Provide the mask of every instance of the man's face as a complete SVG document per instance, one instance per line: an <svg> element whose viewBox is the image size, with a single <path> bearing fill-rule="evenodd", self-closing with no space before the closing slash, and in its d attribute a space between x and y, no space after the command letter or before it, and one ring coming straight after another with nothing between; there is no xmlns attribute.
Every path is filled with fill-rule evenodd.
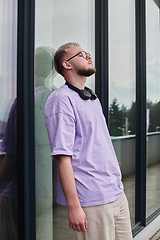
<svg viewBox="0 0 160 240"><path fill-rule="evenodd" d="M91 56L89 55L87 55L86 59L83 57L81 53L79 54L67 62L71 65L73 70L80 76L84 76L88 77L95 73L96 72L96 68L94 67L92 63ZM85 52L81 47L76 46L74 47L68 48L66 53L67 59L71 58L73 56L82 51Z"/></svg>

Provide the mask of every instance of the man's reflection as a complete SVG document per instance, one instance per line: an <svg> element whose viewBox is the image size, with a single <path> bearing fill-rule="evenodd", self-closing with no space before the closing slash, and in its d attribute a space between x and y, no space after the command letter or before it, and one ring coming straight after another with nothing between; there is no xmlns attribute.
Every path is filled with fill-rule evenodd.
<svg viewBox="0 0 160 240"><path fill-rule="evenodd" d="M53 64L54 49L47 47L40 47L36 49L35 62L35 132L36 160L36 193L37 239L40 240L45 238L49 239L52 234L52 162L50 156L50 149L47 132L44 120L44 107L46 100L50 94L56 88L53 84L53 80L57 73L55 71ZM1 150L6 153L0 168L0 240L17 240L17 188L16 184L17 178L16 178L17 134L17 100L15 100L11 108L3 139L2 148Z"/></svg>
<svg viewBox="0 0 160 240"><path fill-rule="evenodd" d="M17 240L17 189L16 180L17 182L16 173L16 160L17 152L16 154L17 148L17 100L15 99L10 111L9 116L3 137L2 150L2 151L6 153L2 162L0 169L0 240Z"/></svg>
<svg viewBox="0 0 160 240"><path fill-rule="evenodd" d="M46 127L44 119L44 106L47 99L51 92L56 89L53 83L54 78L57 74L54 68L53 63L54 50L50 47L45 46L41 46L36 49L35 58L35 144L36 180L36 236L38 240L48 239L52 239L52 234L53 229L52 222L53 224L52 207L52 160L50 156L50 146Z"/></svg>

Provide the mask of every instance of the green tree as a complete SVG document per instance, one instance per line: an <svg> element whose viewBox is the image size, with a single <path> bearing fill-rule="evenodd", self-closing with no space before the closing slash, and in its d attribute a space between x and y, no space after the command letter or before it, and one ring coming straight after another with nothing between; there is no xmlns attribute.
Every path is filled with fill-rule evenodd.
<svg viewBox="0 0 160 240"><path fill-rule="evenodd" d="M150 117L149 117L150 119L149 132L155 132L157 129L159 132L160 128L159 130L160 124L160 101L156 103L151 102L153 101L148 100L147 103L147 108L151 109L150 110Z"/></svg>
<svg viewBox="0 0 160 240"><path fill-rule="evenodd" d="M125 119L127 114L127 110L125 106L123 104L121 108L120 108L116 98L115 97L110 105L109 112L109 131L111 136L119 136L123 135L123 131L125 122Z"/></svg>
<svg viewBox="0 0 160 240"><path fill-rule="evenodd" d="M132 102L131 108L130 109L128 113L129 128L130 132L131 130L130 134L136 134L136 102Z"/></svg>

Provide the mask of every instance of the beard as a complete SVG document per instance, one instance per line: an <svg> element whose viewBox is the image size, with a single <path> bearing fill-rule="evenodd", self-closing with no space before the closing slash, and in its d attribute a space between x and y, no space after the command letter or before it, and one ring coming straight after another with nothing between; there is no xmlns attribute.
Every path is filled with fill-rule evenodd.
<svg viewBox="0 0 160 240"><path fill-rule="evenodd" d="M95 72L96 74L96 68L94 67L90 69L79 69L78 68L77 73L79 76L83 76L88 77L94 74Z"/></svg>

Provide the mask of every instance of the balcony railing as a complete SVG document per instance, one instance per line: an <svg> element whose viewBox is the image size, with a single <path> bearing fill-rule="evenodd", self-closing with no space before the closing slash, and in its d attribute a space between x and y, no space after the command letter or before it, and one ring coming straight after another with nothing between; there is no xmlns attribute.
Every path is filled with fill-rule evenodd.
<svg viewBox="0 0 160 240"><path fill-rule="evenodd" d="M112 141L121 169L123 177L127 176L131 174L135 173L135 159L136 153L135 155L136 150L135 146L136 140L136 135L126 135L128 136L112 137L111 136ZM146 163L147 161L147 166L150 166L157 163L158 162L160 162L160 132L153 132L147 134L147 140L146 138L147 144L147 156Z"/></svg>

